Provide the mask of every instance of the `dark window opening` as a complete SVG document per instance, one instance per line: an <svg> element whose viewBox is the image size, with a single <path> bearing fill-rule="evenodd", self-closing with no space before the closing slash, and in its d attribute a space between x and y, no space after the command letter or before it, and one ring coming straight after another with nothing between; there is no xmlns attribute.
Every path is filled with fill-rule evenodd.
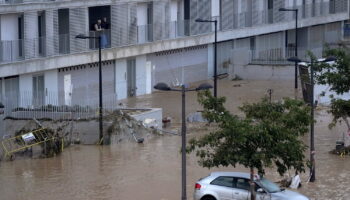
<svg viewBox="0 0 350 200"><path fill-rule="evenodd" d="M90 31L89 36L93 37L97 37L101 36L101 48L105 48L110 47L110 43L111 39L110 35L111 23L111 10L110 6L99 6L95 7L90 7L89 10L89 29ZM98 48L98 40L90 40L90 48L94 49Z"/></svg>
<svg viewBox="0 0 350 200"><path fill-rule="evenodd" d="M231 187L232 189L233 185L233 177L219 177L217 178L210 183L210 184L215 185L229 187Z"/></svg>
<svg viewBox="0 0 350 200"><path fill-rule="evenodd" d="M59 9L58 12L58 18L59 44L59 53L64 54L66 54L70 52L70 48L69 31L69 9Z"/></svg>
<svg viewBox="0 0 350 200"><path fill-rule="evenodd" d="M45 11L43 11L38 13L38 36L39 54L41 55L45 55L45 47L46 41L45 43L46 38L46 34L45 27L46 27L45 22L46 24L45 17Z"/></svg>
<svg viewBox="0 0 350 200"><path fill-rule="evenodd" d="M23 48L24 50L23 46L24 30L23 15L20 15L18 18L18 43L19 57L23 57L24 55Z"/></svg>
<svg viewBox="0 0 350 200"><path fill-rule="evenodd" d="M237 178L235 182L236 182L236 188L245 190L249 190L250 188L250 184L248 179L241 178Z"/></svg>

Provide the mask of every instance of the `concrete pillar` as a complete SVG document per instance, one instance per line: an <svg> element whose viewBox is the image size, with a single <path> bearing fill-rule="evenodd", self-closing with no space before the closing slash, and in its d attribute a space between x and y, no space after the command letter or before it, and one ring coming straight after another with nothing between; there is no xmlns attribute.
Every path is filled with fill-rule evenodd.
<svg viewBox="0 0 350 200"><path fill-rule="evenodd" d="M147 3L138 3L137 6L137 17L138 35L138 43L145 43L147 40L147 34L146 36L147 30Z"/></svg>
<svg viewBox="0 0 350 200"><path fill-rule="evenodd" d="M89 40L79 39L75 39L76 35L81 34L89 35L88 34L88 27L87 23L88 19L88 8L84 7L82 8L74 8L69 10L69 18L70 39L70 48L71 52L80 52L84 50L88 49Z"/></svg>

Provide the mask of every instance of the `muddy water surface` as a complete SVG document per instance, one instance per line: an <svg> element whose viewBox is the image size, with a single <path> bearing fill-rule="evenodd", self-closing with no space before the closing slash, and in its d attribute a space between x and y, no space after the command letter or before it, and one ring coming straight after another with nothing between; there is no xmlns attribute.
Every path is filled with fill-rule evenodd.
<svg viewBox="0 0 350 200"><path fill-rule="evenodd" d="M101 199L134 200L138 199L149 200L173 200L180 199L181 187L181 156L179 152L182 139L178 136L165 136L146 139L144 144L137 144L131 141L110 146L85 146L79 145L68 148L59 156L47 159L18 159L12 162L0 162L0 200L23 200L27 199L44 200L50 199L54 200L69 199ZM335 145L335 141L340 138L341 132L346 129L341 126L329 131L327 127L330 119L328 114L322 110L317 112L317 124L315 130L317 181L313 183L306 183L308 173L302 174L303 187L298 191L314 199L350 199L350 175L349 171L350 157L342 158L328 153ZM273 88L274 92L273 98L278 99L284 96L293 96L293 82L259 81L250 82L244 81L235 82L227 81L219 81L219 95L227 95L227 105L232 112L238 113L237 106L246 101L255 101L265 95L267 89ZM143 107L147 106L164 108L164 116L170 116L175 120L174 126L179 126L180 106L180 93L170 93L158 92L154 94L131 99L122 103L130 106ZM228 171L249 171L241 167L233 168L205 169L198 166L194 155L188 155L188 176L187 181L188 199L192 199L193 189L195 181L213 171L221 170ZM199 110L200 106L195 102L195 93L188 93L187 98L187 114ZM188 137L194 137L207 132L203 125L191 124L189 130ZM269 169L266 176L275 181L281 179L273 169ZM310 142L307 134L304 139L306 143Z"/></svg>

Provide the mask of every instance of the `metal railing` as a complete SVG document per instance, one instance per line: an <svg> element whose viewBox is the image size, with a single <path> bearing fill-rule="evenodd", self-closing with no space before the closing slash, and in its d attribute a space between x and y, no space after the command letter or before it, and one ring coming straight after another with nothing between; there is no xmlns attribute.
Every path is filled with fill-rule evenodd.
<svg viewBox="0 0 350 200"><path fill-rule="evenodd" d="M166 23L151 24L138 26L130 25L124 30L116 30L112 29L99 32L92 31L86 34L91 36L104 35L105 40L103 48L109 48L139 44L163 40L179 38L189 36L211 33L215 30L212 23L197 23L194 18L190 20L174 21ZM56 36L47 36L39 38L5 41L0 41L0 63L7 63L41 57L55 56L56 55L83 52L97 49L97 41L91 40L77 40L73 34L65 34ZM294 20L294 12L279 12L275 10L264 10L251 13L247 12L236 14L232 13L231 17L224 18L216 17L211 18L218 20L218 30L225 30L240 29L242 28L260 26L273 23L280 23ZM330 6L330 2L317 3L299 6L300 11L299 18L306 18L330 15L347 11L348 0L339 0L336 5ZM273 55L278 57L278 50L272 50L265 55Z"/></svg>
<svg viewBox="0 0 350 200"><path fill-rule="evenodd" d="M104 29L106 30L96 31L90 31L89 34L90 37L97 37L101 36L101 48L110 48L111 46L111 30L109 29ZM98 49L98 39L93 39L89 40L89 48L92 49Z"/></svg>
<svg viewBox="0 0 350 200"><path fill-rule="evenodd" d="M259 50L253 49L255 50L250 50L249 57L250 55L249 62L251 64L290 64L290 62L286 60L291 57L295 56L295 47L289 47L285 48L275 48ZM307 52L309 51L313 53L316 57L322 57L323 47L308 49L304 47L298 47L298 57L300 58L307 59Z"/></svg>
<svg viewBox="0 0 350 200"><path fill-rule="evenodd" d="M99 97L95 93L87 88L83 88L76 88L71 92L67 91L45 92L37 92L29 91L15 92L5 95L1 101L4 106L4 113L5 117L24 119L34 119L32 118L41 119L66 120L77 119L88 119L98 117L99 105ZM116 94L103 94L103 109L107 112L112 111L118 108L118 102Z"/></svg>
<svg viewBox="0 0 350 200"><path fill-rule="evenodd" d="M16 4L31 3L43 3L48 2L61 1L63 0L0 0L0 5L2 4L6 5L7 4Z"/></svg>

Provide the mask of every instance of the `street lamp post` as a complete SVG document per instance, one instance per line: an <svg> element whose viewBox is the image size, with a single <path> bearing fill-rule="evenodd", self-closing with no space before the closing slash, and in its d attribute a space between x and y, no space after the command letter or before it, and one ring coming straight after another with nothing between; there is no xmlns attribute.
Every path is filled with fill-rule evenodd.
<svg viewBox="0 0 350 200"><path fill-rule="evenodd" d="M290 11L295 12L295 17L296 15L295 22L295 56L297 59L298 55L298 31L297 33L298 27L298 9L294 9L280 8L279 11ZM299 63L295 62L295 83L294 87L295 91L295 99L297 99L298 89L298 78L297 80L298 74L297 76L298 70L298 64Z"/></svg>
<svg viewBox="0 0 350 200"><path fill-rule="evenodd" d="M215 32L214 49L214 96L216 99L217 95L217 20L209 20L199 19L194 20L197 22L212 23L214 23L215 27Z"/></svg>
<svg viewBox="0 0 350 200"><path fill-rule="evenodd" d="M182 93L182 126L181 130L182 144L181 150L182 158L182 187L181 200L187 200L186 183L186 129L185 108L185 93L189 91L195 91L206 90L212 88L211 84L204 83L198 86L197 88L193 89L187 89L184 84L183 86L182 84L181 89L174 88L170 88L166 83L157 83L154 87L155 89L165 91L178 91Z"/></svg>
<svg viewBox="0 0 350 200"><path fill-rule="evenodd" d="M98 39L98 43L99 61L99 140L102 145L103 143L103 111L102 86L102 72L101 65L102 67L101 54L101 36L94 37L90 36L86 36L82 34L80 34L75 37L75 38L80 39Z"/></svg>
<svg viewBox="0 0 350 200"><path fill-rule="evenodd" d="M328 62L334 61L337 59L334 57L328 57L328 58L315 61L311 58L310 67L310 79L311 88L310 105L311 109L310 113L311 117L310 132L310 164L311 162L310 169L310 182L314 182L316 178L315 173L315 153L314 134L314 86L314 65L315 63ZM288 59L288 61L298 63L303 62L308 63L310 62L303 61L296 57L293 57Z"/></svg>

